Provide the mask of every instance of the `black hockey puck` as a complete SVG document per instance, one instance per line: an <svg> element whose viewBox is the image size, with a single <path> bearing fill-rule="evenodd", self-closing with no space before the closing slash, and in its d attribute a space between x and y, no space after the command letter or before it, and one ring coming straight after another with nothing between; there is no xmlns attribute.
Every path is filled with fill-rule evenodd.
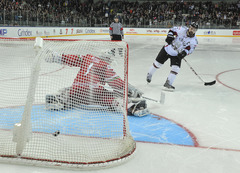
<svg viewBox="0 0 240 173"><path fill-rule="evenodd" d="M54 136L56 137L57 136L60 134L60 131L58 130L54 132L53 135Z"/></svg>

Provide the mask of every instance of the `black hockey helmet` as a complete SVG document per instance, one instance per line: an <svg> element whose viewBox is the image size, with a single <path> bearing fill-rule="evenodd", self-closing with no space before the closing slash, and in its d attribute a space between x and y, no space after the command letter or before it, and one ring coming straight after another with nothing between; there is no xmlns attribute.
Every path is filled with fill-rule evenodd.
<svg viewBox="0 0 240 173"><path fill-rule="evenodd" d="M115 17L114 15L114 20L116 23L115 19L118 19L118 22L120 22L120 17L116 15Z"/></svg>
<svg viewBox="0 0 240 173"><path fill-rule="evenodd" d="M194 38L195 34L198 29L198 24L194 22L193 21L190 25L190 26L187 32L187 36L192 38L193 36Z"/></svg>
<svg viewBox="0 0 240 173"><path fill-rule="evenodd" d="M198 24L195 22L193 22L189 25L192 27L196 29L198 29Z"/></svg>
<svg viewBox="0 0 240 173"><path fill-rule="evenodd" d="M117 16L114 16L114 19L119 19L119 16L115 15Z"/></svg>

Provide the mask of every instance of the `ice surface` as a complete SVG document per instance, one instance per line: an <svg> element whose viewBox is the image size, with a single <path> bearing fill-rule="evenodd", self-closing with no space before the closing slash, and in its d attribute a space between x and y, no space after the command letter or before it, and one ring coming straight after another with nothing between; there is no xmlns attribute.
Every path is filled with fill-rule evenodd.
<svg viewBox="0 0 240 173"><path fill-rule="evenodd" d="M113 172L118 173L126 172L151 173L159 172L170 173L211 173L215 172L230 173L236 173L240 172L240 115L239 111L240 101L240 65L240 38L217 38L219 37L210 38L198 37L199 44L194 53L186 58L187 60L204 81L208 82L216 79L217 83L212 86L204 86L203 84L184 62L174 84L176 91L172 93L165 93L165 103L161 104L149 101L147 103L151 112L167 118L185 127L195 135L198 143L196 147L183 146L179 145L160 144L137 142L137 151L134 158L128 162L117 167L95 171L92 172L107 173ZM125 36L125 41L129 43L130 52L129 71L129 79L130 83L143 91L145 96L155 99L160 99L161 89L170 71L169 61L160 69L155 73L150 84L147 84L146 77L148 70L158 53L164 44L164 37L144 36ZM0 164L1 173L18 173L22 172L27 173L56 173L75 172L75 171L13 165L4 164ZM81 36L69 38L98 39L108 40L109 36Z"/></svg>

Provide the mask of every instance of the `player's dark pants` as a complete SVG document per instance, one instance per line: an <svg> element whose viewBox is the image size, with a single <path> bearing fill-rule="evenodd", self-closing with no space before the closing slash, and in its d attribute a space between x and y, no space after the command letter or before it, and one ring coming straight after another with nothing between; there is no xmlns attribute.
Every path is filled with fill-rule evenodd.
<svg viewBox="0 0 240 173"><path fill-rule="evenodd" d="M120 35L112 35L112 39L110 40L115 41L116 39L116 41L120 40L118 41L122 41L122 36Z"/></svg>
<svg viewBox="0 0 240 173"><path fill-rule="evenodd" d="M180 59L176 56L172 56L167 53L164 48L164 46L160 51L157 57L156 56L156 61L162 64L163 64L168 60L166 59L170 58L170 66L175 65L181 67L181 59Z"/></svg>

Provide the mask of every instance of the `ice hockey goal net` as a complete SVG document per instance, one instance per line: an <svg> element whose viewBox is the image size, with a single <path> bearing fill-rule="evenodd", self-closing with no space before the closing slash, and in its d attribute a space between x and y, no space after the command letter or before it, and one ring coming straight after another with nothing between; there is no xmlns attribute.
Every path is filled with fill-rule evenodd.
<svg viewBox="0 0 240 173"><path fill-rule="evenodd" d="M99 41L83 40L46 40L38 40L36 45L35 40L23 39L0 39L0 47L1 51L0 62L0 161L43 166L60 166L72 168L81 168L92 169L110 166L122 163L132 156L135 150L136 145L129 131L127 115L128 57L128 46L126 42ZM111 56L104 56L110 52Z"/></svg>

